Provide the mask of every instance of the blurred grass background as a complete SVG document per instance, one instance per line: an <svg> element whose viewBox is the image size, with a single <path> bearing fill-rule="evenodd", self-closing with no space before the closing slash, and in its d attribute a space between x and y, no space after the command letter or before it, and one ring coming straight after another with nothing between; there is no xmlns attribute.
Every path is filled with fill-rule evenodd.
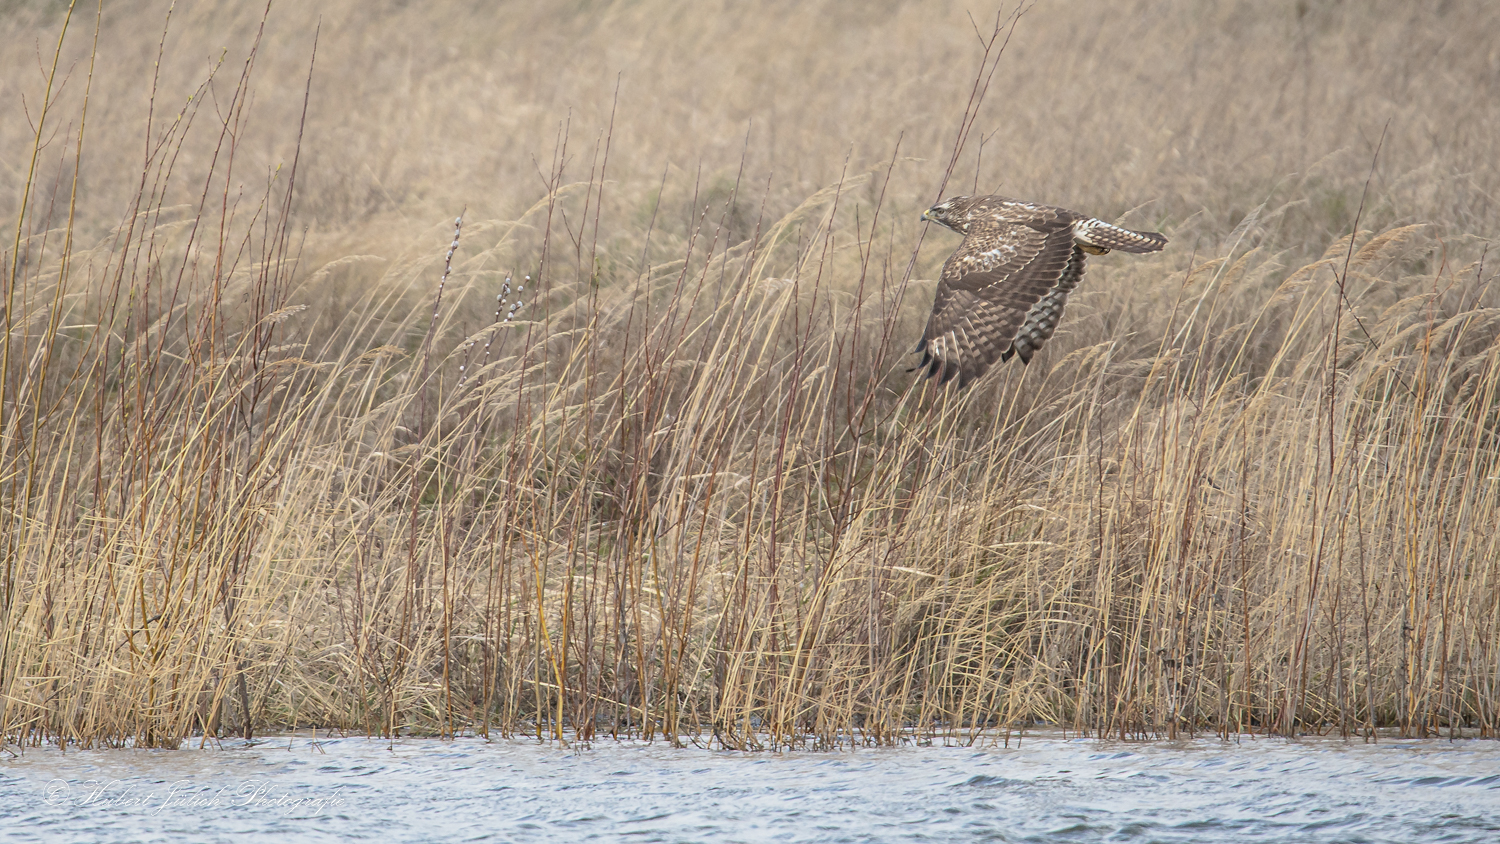
<svg viewBox="0 0 1500 844"><path fill-rule="evenodd" d="M1500 85L1500 8L1474 2L1035 2L1021 14L942 3L329 3L293 5L11 2L0 9L0 210L7 221L0 485L5 523L0 728L9 739L175 745L187 736L313 725L379 733L485 731L659 736L734 746L823 745L1051 723L1099 735L1307 731L1494 734L1500 690L1494 261ZM951 235L917 222L941 195L991 191L1067 207L1173 238L1162 255L1097 258L1054 339L1028 367L1004 367L961 395L924 389L906 372ZM955 150L977 83L994 73L966 140Z"/></svg>

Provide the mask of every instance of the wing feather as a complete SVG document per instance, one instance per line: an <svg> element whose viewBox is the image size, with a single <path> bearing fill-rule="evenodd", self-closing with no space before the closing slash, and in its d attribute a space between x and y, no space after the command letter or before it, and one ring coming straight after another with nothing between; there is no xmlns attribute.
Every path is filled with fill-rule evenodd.
<svg viewBox="0 0 1500 844"><path fill-rule="evenodd" d="M961 245L945 262L934 300L934 307L917 350L925 354L919 367L942 383L958 377L960 387L982 376L994 362L1014 348L1014 342L1030 311L1056 287L1074 254L1072 218L1050 214L1024 223L998 220L976 222Z"/></svg>
<svg viewBox="0 0 1500 844"><path fill-rule="evenodd" d="M1068 295L1076 288L1082 277L1087 254L1083 248L1075 244L1069 262L1053 288L1029 310L1024 323L1016 333L1013 343L1001 355L1001 360L1009 360L1012 355L1018 355L1024 363L1029 363L1033 355L1053 334L1063 314Z"/></svg>

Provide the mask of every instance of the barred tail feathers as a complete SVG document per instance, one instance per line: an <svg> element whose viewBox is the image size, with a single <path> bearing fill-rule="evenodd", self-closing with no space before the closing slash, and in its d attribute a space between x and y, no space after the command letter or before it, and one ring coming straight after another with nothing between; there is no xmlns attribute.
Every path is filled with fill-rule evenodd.
<svg viewBox="0 0 1500 844"><path fill-rule="evenodd" d="M1082 219L1073 225L1075 241L1086 248L1091 247L1098 250L1118 250L1130 253L1147 253L1161 251L1168 241L1163 234L1156 232L1139 232L1112 225L1097 219Z"/></svg>

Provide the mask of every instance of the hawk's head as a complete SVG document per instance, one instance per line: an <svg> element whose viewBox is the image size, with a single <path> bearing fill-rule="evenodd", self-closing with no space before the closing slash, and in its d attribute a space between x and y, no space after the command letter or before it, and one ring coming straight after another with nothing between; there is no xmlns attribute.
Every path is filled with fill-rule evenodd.
<svg viewBox="0 0 1500 844"><path fill-rule="evenodd" d="M922 216L922 220L935 222L960 234L967 234L970 222L969 211L972 204L973 197L967 196L957 196L948 199L928 209Z"/></svg>

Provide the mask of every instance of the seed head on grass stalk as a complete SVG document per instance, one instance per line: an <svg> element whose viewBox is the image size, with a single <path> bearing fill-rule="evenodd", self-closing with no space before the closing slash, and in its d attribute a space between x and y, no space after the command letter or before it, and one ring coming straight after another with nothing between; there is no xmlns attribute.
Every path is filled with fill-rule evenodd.
<svg viewBox="0 0 1500 844"><path fill-rule="evenodd" d="M522 298L525 288L524 284L517 286L515 300L510 300L512 276L507 275L502 285L501 291L496 296L496 308L491 329L486 336L483 351L483 356L478 366L481 371L489 363L493 343L500 329L511 322L524 303ZM460 375L457 387L461 389L466 382L469 362L468 351L472 346L474 341L466 342L464 363L459 367ZM530 276L526 275L525 280L530 282Z"/></svg>
<svg viewBox="0 0 1500 844"><path fill-rule="evenodd" d="M422 433L421 427L426 425L427 414L426 385L428 377L430 352L439 323L439 316L444 289L451 271L452 259L458 247L463 219L462 213L455 219L453 239L445 256L444 270L441 276L434 301L433 312L423 343L421 353L420 376L417 382L418 389L422 390L418 435Z"/></svg>

